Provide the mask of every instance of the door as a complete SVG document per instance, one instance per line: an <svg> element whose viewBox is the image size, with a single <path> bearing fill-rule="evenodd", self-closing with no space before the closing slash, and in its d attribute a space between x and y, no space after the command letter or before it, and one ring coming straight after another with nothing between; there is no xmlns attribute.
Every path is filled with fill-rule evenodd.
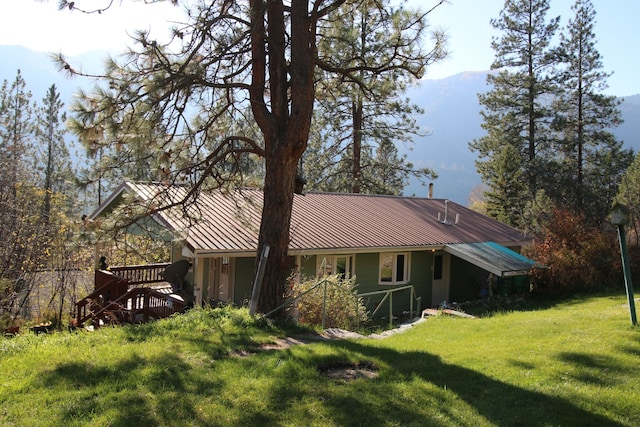
<svg viewBox="0 0 640 427"><path fill-rule="evenodd" d="M441 251L434 252L432 270L432 299L431 306L438 306L442 305L443 301L449 301L449 268L450 254Z"/></svg>
<svg viewBox="0 0 640 427"><path fill-rule="evenodd" d="M231 302L233 298L233 284L234 258L228 257L220 257L211 259L210 263L209 276L208 297L216 301Z"/></svg>

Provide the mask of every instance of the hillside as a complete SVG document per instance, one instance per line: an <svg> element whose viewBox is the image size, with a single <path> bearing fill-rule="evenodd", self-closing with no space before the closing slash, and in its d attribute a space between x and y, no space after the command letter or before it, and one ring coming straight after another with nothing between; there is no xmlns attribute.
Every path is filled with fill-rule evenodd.
<svg viewBox="0 0 640 427"><path fill-rule="evenodd" d="M469 150L468 143L484 134L481 125L480 108L476 95L487 90L486 71L460 73L444 79L423 81L408 93L409 98L425 110L425 114L418 118L419 125L430 132L428 136L416 138L413 150L409 151L404 147L400 147L401 152L405 152L415 165L434 169L440 177L435 181L434 197L451 199L466 206L471 190L481 183L475 169L476 155ZM0 79L12 81L15 77L17 68L21 70L28 87L33 93L35 100L40 101L51 84L55 83L61 94L61 98L68 107L72 102L74 93L79 87L90 88L94 82L89 79L68 79L58 71L47 53L33 51L17 46L0 46ZM640 146L640 94L625 97L620 107L624 121L614 132L618 138L624 141L626 146L638 151ZM89 72L98 72L107 52L94 52L70 59L73 65ZM412 181L405 191L407 195L427 196L427 189Z"/></svg>
<svg viewBox="0 0 640 427"><path fill-rule="evenodd" d="M519 311L504 311L473 319L440 315L401 329L401 333L356 339L324 339L307 333L300 335L257 317L250 317L246 308L193 309L185 314L146 324L36 335L27 332L14 338L0 337L1 426L442 426L640 426L639 329L630 327L624 291L613 295L572 299L565 302L528 303Z"/></svg>
<svg viewBox="0 0 640 427"><path fill-rule="evenodd" d="M486 92L489 88L486 83L487 71L480 72L464 72L441 80L425 80L408 94L412 101L424 108L425 114L418 120L421 127L432 130L429 136L416 139L413 151L407 153L410 159L419 165L423 164L436 170L440 177L435 183L434 196L449 198L466 206L471 190L482 182L476 172L474 163L478 156L467 148L469 142L484 135L477 94ZM620 108L624 122L613 131L617 138L624 141L625 147L640 151L640 94L622 97ZM406 190L406 194L423 195L427 192L416 183L412 183Z"/></svg>

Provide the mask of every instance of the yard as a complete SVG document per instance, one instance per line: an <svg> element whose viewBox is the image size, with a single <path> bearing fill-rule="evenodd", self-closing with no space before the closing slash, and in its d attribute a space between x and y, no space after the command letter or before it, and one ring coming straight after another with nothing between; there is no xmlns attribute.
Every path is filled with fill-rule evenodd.
<svg viewBox="0 0 640 427"><path fill-rule="evenodd" d="M284 346L283 339L301 331L284 330L248 316L244 309L191 310L188 314L144 325L37 336L25 335L0 341L0 425L130 426L273 425L357 426L564 425L640 425L640 328L631 327L624 293L618 295L573 299L523 311L502 312L476 319L438 316L383 339L311 340L308 334L294 336L307 344Z"/></svg>

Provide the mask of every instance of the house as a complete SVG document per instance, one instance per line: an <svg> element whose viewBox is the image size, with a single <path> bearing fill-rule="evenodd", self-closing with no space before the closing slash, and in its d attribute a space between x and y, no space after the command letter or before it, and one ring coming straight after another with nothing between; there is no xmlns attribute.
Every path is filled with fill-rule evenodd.
<svg viewBox="0 0 640 427"><path fill-rule="evenodd" d="M335 273L356 275L359 293L365 294L412 286L423 307L440 305L444 301L463 301L475 299L488 289L487 278L498 278L500 285L499 292L525 291L526 277L535 262L519 254L520 248L531 243L530 238L522 232L453 202L441 199L374 195L307 192L294 195L289 251L293 273L304 277ZM263 192L252 189L242 189L235 192L201 191L195 198L186 186L127 182L120 185L108 199L90 216L94 220L111 212L114 207L126 201L130 210L150 212L157 225L171 233L173 250L172 261L187 259L192 264L187 279L196 304L214 300L242 304L250 300L260 224ZM401 305L394 304L394 309L402 309Z"/></svg>

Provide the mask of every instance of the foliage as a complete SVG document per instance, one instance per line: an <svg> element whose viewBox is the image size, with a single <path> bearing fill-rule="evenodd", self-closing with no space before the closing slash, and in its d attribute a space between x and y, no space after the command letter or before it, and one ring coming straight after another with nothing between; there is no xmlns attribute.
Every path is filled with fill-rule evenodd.
<svg viewBox="0 0 640 427"><path fill-rule="evenodd" d="M368 313L363 299L357 296L357 286L356 277L345 278L342 274L335 274L321 278L308 278L301 281L293 281L288 298L295 301L290 311L291 315L298 323L319 326L324 323L325 328L333 327L342 328L355 328L368 321Z"/></svg>
<svg viewBox="0 0 640 427"><path fill-rule="evenodd" d="M548 170L552 171L546 179L554 185L547 185L547 192L555 201L562 201L562 206L583 214L596 224L605 220L617 191L617 185L623 172L632 161L632 150L624 149L621 141L616 140L611 130L622 122L618 108L620 101L613 97L600 93L607 88L606 79L612 74L603 72L602 58L597 49L594 28L596 13L590 0L577 0L572 7L575 16L569 21L566 31L561 34L558 51L563 65L558 77L561 91L552 101L556 115L552 128L558 132L555 155Z"/></svg>
<svg viewBox="0 0 640 427"><path fill-rule="evenodd" d="M421 109L403 97L405 90L421 76L425 67L446 57L444 33L437 31L432 32L432 49L425 51L421 47L427 34L426 15L419 11L403 8L391 9L388 0L377 2L366 0L358 2L345 2L335 17L330 20L324 37L320 39L319 50L332 56L322 59L346 68L356 68L362 64L394 56L394 51L402 45L403 57L394 68L381 73L362 68L347 81L341 76L321 69L318 73L314 116L308 149L303 158L303 169L308 188L321 191L381 194L401 194L409 176L415 176L420 180L437 177L434 171L424 168L417 168L403 156L398 155L397 145L402 144L410 148L413 136L423 133L416 124L415 115L424 113Z"/></svg>
<svg viewBox="0 0 640 427"><path fill-rule="evenodd" d="M602 71L602 60L596 48L594 31L595 13L590 0L577 0L572 9L574 16L560 34L558 47L553 45L559 26L559 16L547 21L546 14L549 8L549 0L507 0L499 18L492 21L492 25L503 33L491 43L496 55L492 68L497 72L488 76L487 81L493 87L490 91L479 96L486 135L470 143L470 148L478 153L477 168L487 188L487 212L495 218L522 229L529 227L527 208L534 205L541 190L555 206L568 209L601 227L608 213L622 173L631 161L632 152L622 148L622 142L616 140L610 130L620 123L619 102L613 97L602 94L609 74Z"/></svg>
<svg viewBox="0 0 640 427"><path fill-rule="evenodd" d="M546 224L544 231L544 239L536 243L530 256L548 268L534 270L533 277L533 290L537 293L568 295L583 292L601 291L621 282L621 270L619 254L611 231L606 231L594 226L583 217L567 210L557 209L551 213L551 218Z"/></svg>
<svg viewBox="0 0 640 427"><path fill-rule="evenodd" d="M630 215L630 222L627 233L630 246L635 247L640 247L640 154L636 154L633 161L623 175L615 201L621 203L628 207Z"/></svg>
<svg viewBox="0 0 640 427"><path fill-rule="evenodd" d="M272 348L287 332L259 318L253 319L237 309L193 310L183 315L145 325L35 336L31 334L0 340L0 377L4 378L0 392L0 424L53 426L112 425L198 426L211 425L345 426L349 425L420 426L571 425L634 426L640 423L637 357L640 350L639 329L630 327L623 292L614 295L552 302L532 311L499 313L487 318L469 319L438 316L384 339L326 340L277 350ZM368 366L377 378L358 374L357 366ZM343 375L329 375L328 367L342 368ZM270 350L261 349L261 344L270 344Z"/></svg>
<svg viewBox="0 0 640 427"><path fill-rule="evenodd" d="M415 47L403 44L405 39L395 32L376 42L394 46L383 56L360 56L357 51L336 58L330 48L339 37L331 33L332 22L340 22L342 4L359 4L362 0L298 1L214 1L196 0L187 4L187 22L175 24L170 41L153 40L147 31L136 32L132 49L119 59L109 59L98 87L91 93L82 93L74 107L74 129L87 148L105 161L98 171L125 169L141 165L149 178L172 184L182 183L190 186L189 196L183 203L193 203L202 187L237 186L246 168L231 166L240 163L252 166L254 159L263 159L263 173L248 174L263 177L264 202L257 250L260 254L267 245L270 251L265 264L258 309L264 313L280 305L286 285L289 231L294 192L298 190L300 160L309 141L318 70L338 77L336 81L358 83L365 92L371 88L371 82L361 79L362 72L380 76L402 69L405 55ZM396 15L389 13L390 5L378 1L367 3L372 21L391 24ZM60 54L58 60L60 68L72 74L80 74ZM404 28L410 33L421 26L421 21L415 21ZM76 1L71 8L82 10L82 2Z"/></svg>
<svg viewBox="0 0 640 427"><path fill-rule="evenodd" d="M480 155L476 163L478 171L489 190L487 208L489 213L515 226L523 225L522 213L524 204L541 188L540 174L544 167L542 161L548 154L550 133L548 127L553 115L548 100L558 91L551 74L554 59L551 55L551 42L558 27L559 18L545 19L549 6L549 0L507 0L498 18L491 21L493 27L502 32L501 37L492 39L492 47L496 55L491 67L498 72L487 75L487 83L493 87L486 93L479 95L479 100L484 109L481 113L484 121L482 127L487 131L487 135L470 143L470 147Z"/></svg>
<svg viewBox="0 0 640 427"><path fill-rule="evenodd" d="M11 323L16 323L19 317L28 319L46 312L61 325L63 317L70 312L77 296L77 282L70 279L69 271L87 266L92 253L77 244L78 223L72 219L76 216L74 178L70 157L64 140L65 132L63 125L65 117L56 87L51 85L40 107L33 101L19 70L11 85L5 79L0 95L0 165L6 173L0 175L0 281L3 285L0 291L0 314ZM56 272L56 279L44 272Z"/></svg>

